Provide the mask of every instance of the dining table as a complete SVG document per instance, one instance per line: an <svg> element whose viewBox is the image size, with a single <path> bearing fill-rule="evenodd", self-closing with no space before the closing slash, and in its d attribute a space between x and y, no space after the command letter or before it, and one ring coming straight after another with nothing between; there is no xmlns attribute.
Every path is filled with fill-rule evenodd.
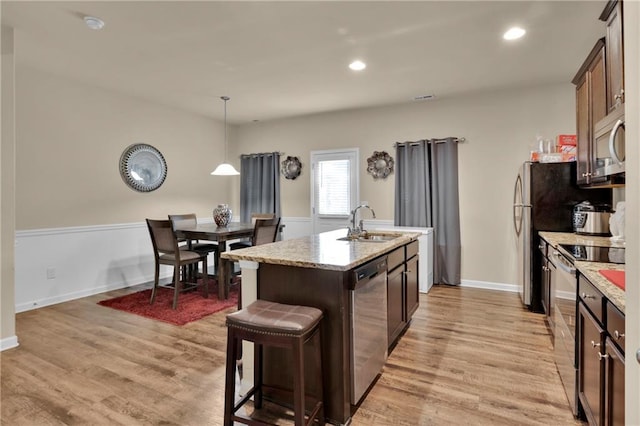
<svg viewBox="0 0 640 426"><path fill-rule="evenodd" d="M227 250L227 241L232 240L252 237L254 229L254 224L249 223L232 222L225 226L219 226L214 223L203 223L193 226L176 228L175 233L178 238L184 238L190 243L195 240L199 240L214 241L218 243L218 251L215 256L216 270L218 285L218 297L220 301L229 298L229 283L231 275L231 262L220 258L219 254Z"/></svg>

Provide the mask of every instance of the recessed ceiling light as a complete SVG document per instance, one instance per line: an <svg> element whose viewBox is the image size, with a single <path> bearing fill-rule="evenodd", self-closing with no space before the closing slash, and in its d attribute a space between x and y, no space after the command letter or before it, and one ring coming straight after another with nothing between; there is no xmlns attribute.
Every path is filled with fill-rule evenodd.
<svg viewBox="0 0 640 426"><path fill-rule="evenodd" d="M88 28L92 29L93 30L101 30L105 25L104 21L98 18L90 16L85 16L83 19Z"/></svg>
<svg viewBox="0 0 640 426"><path fill-rule="evenodd" d="M524 36L526 32L524 29L517 27L512 27L502 35L505 40L515 40L520 38Z"/></svg>
<svg viewBox="0 0 640 426"><path fill-rule="evenodd" d="M358 71L364 70L366 68L366 64L363 62L359 60L356 60L349 64L349 67L351 70Z"/></svg>

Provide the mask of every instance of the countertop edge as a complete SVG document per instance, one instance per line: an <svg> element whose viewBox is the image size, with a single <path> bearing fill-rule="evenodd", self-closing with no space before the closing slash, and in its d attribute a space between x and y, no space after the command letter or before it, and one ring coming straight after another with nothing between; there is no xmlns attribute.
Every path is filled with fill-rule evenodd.
<svg viewBox="0 0 640 426"><path fill-rule="evenodd" d="M417 232L402 232L399 237L387 242L367 242L347 241L335 242L338 244L362 244L376 250L360 256L348 263L333 263L318 261L295 259L288 258L284 255L278 253L278 249L286 245L290 247L298 240L305 243L309 243L309 240L315 236L302 237L297 239L281 241L260 246L237 250L221 253L221 258L234 261L251 261L260 263L308 268L337 271L348 271L368 261L388 253L399 247L403 246L417 240L421 234ZM261 254L266 248L272 252L268 255Z"/></svg>

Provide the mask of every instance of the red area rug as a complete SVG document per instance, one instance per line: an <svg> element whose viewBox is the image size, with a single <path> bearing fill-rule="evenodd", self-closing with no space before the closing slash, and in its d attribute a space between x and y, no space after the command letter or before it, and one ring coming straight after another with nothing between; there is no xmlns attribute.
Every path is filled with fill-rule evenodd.
<svg viewBox="0 0 640 426"><path fill-rule="evenodd" d="M238 305L238 295L237 286L231 287L229 299L220 301L217 296L217 283L209 286L209 298L204 298L202 291L199 289L189 292L179 294L177 309L173 310L172 306L174 291L169 288L159 288L154 304L150 306L151 289L146 290L98 302L98 304L134 314L180 326L220 311Z"/></svg>

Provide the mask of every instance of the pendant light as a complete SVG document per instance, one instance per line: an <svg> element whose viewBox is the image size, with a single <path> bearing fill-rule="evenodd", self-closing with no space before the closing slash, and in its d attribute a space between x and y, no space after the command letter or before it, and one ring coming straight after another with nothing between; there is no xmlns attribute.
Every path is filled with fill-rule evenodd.
<svg viewBox="0 0 640 426"><path fill-rule="evenodd" d="M225 151L224 162L216 167L216 169L210 174L212 175L225 176L236 175L240 174L231 164L227 163L227 101L231 99L227 96L222 96L221 98L224 102L224 117L225 139L224 137Z"/></svg>

